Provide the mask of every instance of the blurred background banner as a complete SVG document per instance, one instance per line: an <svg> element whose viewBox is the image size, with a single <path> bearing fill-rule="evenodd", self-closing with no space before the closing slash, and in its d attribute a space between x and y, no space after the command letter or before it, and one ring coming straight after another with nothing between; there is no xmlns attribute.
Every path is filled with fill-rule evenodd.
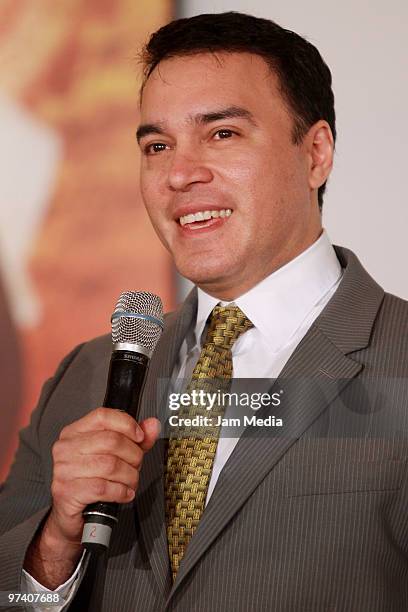
<svg viewBox="0 0 408 612"><path fill-rule="evenodd" d="M161 295L167 311L174 306L173 274L170 260L154 234L139 195L138 178L139 155L134 134L138 123L138 90L142 77L136 54L149 35L173 17L171 0L52 0L2 0L0 4L0 244L0 381L2 396L0 439L0 481L6 474L16 446L18 429L27 422L44 380L52 374L61 358L79 342L110 331L109 319L117 298L122 290L149 290Z"/></svg>

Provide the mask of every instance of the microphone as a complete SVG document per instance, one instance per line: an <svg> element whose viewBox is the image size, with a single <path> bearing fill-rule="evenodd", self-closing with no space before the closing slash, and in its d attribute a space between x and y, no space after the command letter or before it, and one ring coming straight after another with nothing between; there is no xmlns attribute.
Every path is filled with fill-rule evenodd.
<svg viewBox="0 0 408 612"><path fill-rule="evenodd" d="M120 296L111 318L113 346L106 391L103 406L125 411L137 420L139 406L150 359L163 331L163 310L161 298L149 292L124 292ZM100 553L108 549L114 524L118 522L118 504L110 502L97 502L88 505L83 512L85 524L83 529L82 542L86 549Z"/></svg>

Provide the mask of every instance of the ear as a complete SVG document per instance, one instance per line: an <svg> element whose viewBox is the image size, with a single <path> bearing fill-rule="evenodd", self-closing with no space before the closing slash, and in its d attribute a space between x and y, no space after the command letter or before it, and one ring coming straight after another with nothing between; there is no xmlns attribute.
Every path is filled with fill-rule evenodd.
<svg viewBox="0 0 408 612"><path fill-rule="evenodd" d="M326 181L331 171L333 163L334 147L334 139L329 124L323 120L319 120L310 128L306 137L309 156L309 185L312 190L317 189Z"/></svg>

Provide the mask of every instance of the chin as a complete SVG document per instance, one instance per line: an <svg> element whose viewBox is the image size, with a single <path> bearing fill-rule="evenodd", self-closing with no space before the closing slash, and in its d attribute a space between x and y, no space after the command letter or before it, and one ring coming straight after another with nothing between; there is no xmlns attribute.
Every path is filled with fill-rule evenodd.
<svg viewBox="0 0 408 612"><path fill-rule="evenodd" d="M208 260L206 262L203 255L202 259L194 258L180 262L175 262L177 268L180 274L192 282L197 285L206 285L220 282L224 278L228 278L229 274L225 274L228 267L225 262L220 262L219 259L212 262Z"/></svg>

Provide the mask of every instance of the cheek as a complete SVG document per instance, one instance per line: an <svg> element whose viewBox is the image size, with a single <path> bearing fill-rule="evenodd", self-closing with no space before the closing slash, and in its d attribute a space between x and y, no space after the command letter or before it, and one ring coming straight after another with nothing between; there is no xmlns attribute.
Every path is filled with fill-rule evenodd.
<svg viewBox="0 0 408 612"><path fill-rule="evenodd" d="M245 151L241 150L239 153L229 157L224 155L222 159L218 160L218 169L224 177L225 177L238 189L251 189L251 185L256 184L260 176L264 175L267 165L262 155L258 152Z"/></svg>
<svg viewBox="0 0 408 612"><path fill-rule="evenodd" d="M157 184L158 184L155 173L148 169L142 165L140 172L140 187L143 197L147 199L150 198L157 188Z"/></svg>
<svg viewBox="0 0 408 612"><path fill-rule="evenodd" d="M163 196L160 192L159 182L155 179L151 173L141 173L140 180L140 189L143 201L148 214L154 225L160 220L160 210L164 209L165 204Z"/></svg>
<svg viewBox="0 0 408 612"><path fill-rule="evenodd" d="M140 170L139 181L139 186L141 195L145 206L148 212L149 212L149 204L151 200L150 190L149 187L149 183L146 179L145 175L142 170L141 172Z"/></svg>
<svg viewBox="0 0 408 612"><path fill-rule="evenodd" d="M146 210L150 218L152 219L154 215L154 208L153 204L155 200L154 195L149 187L145 182L141 180L140 183L140 190L143 202Z"/></svg>
<svg viewBox="0 0 408 612"><path fill-rule="evenodd" d="M263 172L259 178L259 186L258 193L263 192L263 197L272 202L280 209L293 206L298 202L300 196L304 196L304 189L307 183L304 171L304 166L295 151L289 151L282 149L279 155L269 157L267 163L263 167Z"/></svg>
<svg viewBox="0 0 408 612"><path fill-rule="evenodd" d="M154 197L153 193L149 191L143 190L142 192L142 196L144 203L145 209L149 217L152 226L159 238L162 242L164 241L162 216L161 216L159 207L157 206L158 199Z"/></svg>
<svg viewBox="0 0 408 612"><path fill-rule="evenodd" d="M226 168L226 173L238 197L243 200L244 206L249 197L252 201L252 206L258 209L265 205L265 199L269 200L279 198L284 187L289 182L288 173L288 164L283 157L283 152L280 147L269 146L262 144L254 150L248 151L242 155Z"/></svg>

